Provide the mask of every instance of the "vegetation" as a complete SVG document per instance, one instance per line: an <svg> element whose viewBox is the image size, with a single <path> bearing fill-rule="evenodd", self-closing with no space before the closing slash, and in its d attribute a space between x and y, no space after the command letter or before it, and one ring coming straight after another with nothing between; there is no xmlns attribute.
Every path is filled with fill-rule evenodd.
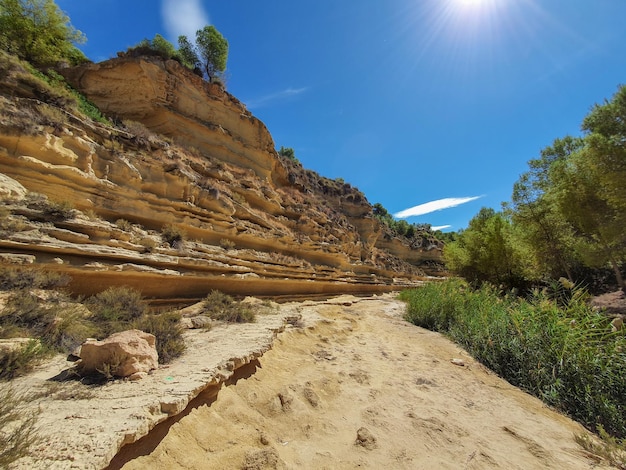
<svg viewBox="0 0 626 470"><path fill-rule="evenodd" d="M58 7L53 0L0 0L0 48L29 62L36 67L52 66L64 61L74 65L87 61L82 52L75 46L85 41L83 34L71 25L69 19Z"/></svg>
<svg viewBox="0 0 626 470"><path fill-rule="evenodd" d="M297 158L295 154L294 148L284 147L282 145L278 151L279 156L280 156L293 162L296 164L301 166L300 162Z"/></svg>
<svg viewBox="0 0 626 470"><path fill-rule="evenodd" d="M37 416L33 413L25 413L23 409L23 405L29 398L23 395L18 394L11 388L5 386L0 389L0 468L8 468L10 464L23 457L27 456L31 446L37 442L36 429L36 422Z"/></svg>
<svg viewBox="0 0 626 470"><path fill-rule="evenodd" d="M595 106L582 122L582 137L567 136L556 140L542 151L539 158L529 161L529 169L514 185L511 203L506 204L502 213L483 209L453 243L448 244L445 249L445 257L451 269L472 281L486 281L503 284L509 287L525 287L564 277L572 282L592 284L594 275L609 267L613 273L615 286L626 291L623 271L626 253L626 187L623 183L626 179L626 86L621 86L611 100Z"/></svg>
<svg viewBox="0 0 626 470"><path fill-rule="evenodd" d="M528 300L511 295L502 296L500 292L486 284L475 291L458 279L440 283L432 283L422 288L403 292L401 298L407 302L407 319L417 325L445 333L462 346L476 358L511 383L539 397L550 405L563 411L594 431L599 424L611 435L621 439L626 438L626 413L622 392L626 387L626 376L623 372L626 365L626 331L612 332L609 317L588 307L584 290L556 285L550 290L535 290Z"/></svg>
<svg viewBox="0 0 626 470"><path fill-rule="evenodd" d="M420 239L419 246L427 246L431 244L436 244L438 239L441 241L444 237L441 231L432 231L430 224L410 224L405 220L397 220L379 203L373 204L373 211L374 217L387 227L397 236L402 236L411 239Z"/></svg>
<svg viewBox="0 0 626 470"><path fill-rule="evenodd" d="M210 81L216 78L222 77L226 67L228 52L228 42L215 27L211 26L206 26L196 32L196 44L198 55L200 58L200 65Z"/></svg>
<svg viewBox="0 0 626 470"><path fill-rule="evenodd" d="M255 321L255 315L249 307L241 302L235 301L232 297L214 289L204 300L204 309L203 313L207 315L212 319L217 320L234 323L246 323Z"/></svg>
<svg viewBox="0 0 626 470"><path fill-rule="evenodd" d="M161 233L163 240L167 242L172 247L176 248L180 247L186 238L186 233L181 229L171 224L167 224L163 226Z"/></svg>
<svg viewBox="0 0 626 470"><path fill-rule="evenodd" d="M207 26L197 31L194 45L184 34L178 37L178 49L158 33L152 40L145 39L135 46L129 48L127 52L132 55L141 54L157 55L163 58L176 60L189 69L194 71L201 76L205 76L211 82L216 81L223 82L223 74L226 69L228 54L228 42L214 26Z"/></svg>
<svg viewBox="0 0 626 470"><path fill-rule="evenodd" d="M160 363L165 364L182 355L186 348L184 340L182 336L183 330L180 321L182 316L178 313L172 312L168 312L160 314L144 315L134 323L134 327L147 333L153 334L156 338L156 347L158 354Z"/></svg>

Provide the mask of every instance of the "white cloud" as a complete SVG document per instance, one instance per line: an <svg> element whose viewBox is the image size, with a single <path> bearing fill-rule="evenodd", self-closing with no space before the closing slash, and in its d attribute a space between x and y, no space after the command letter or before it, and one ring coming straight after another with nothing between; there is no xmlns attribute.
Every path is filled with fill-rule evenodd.
<svg viewBox="0 0 626 470"><path fill-rule="evenodd" d="M452 225L443 225L441 226L431 226L431 231L437 231L447 229L452 227Z"/></svg>
<svg viewBox="0 0 626 470"><path fill-rule="evenodd" d="M162 0L161 13L167 36L171 40L175 42L179 35L186 35L191 41L195 41L195 35L196 31L210 24L210 19L202 4L201 0Z"/></svg>
<svg viewBox="0 0 626 470"><path fill-rule="evenodd" d="M413 216L417 216L426 214L445 209L452 208L478 199L484 196L473 196L475 197L448 198L432 201L406 209L394 214L394 217L399 218L407 218Z"/></svg>
<svg viewBox="0 0 626 470"><path fill-rule="evenodd" d="M275 102L287 99L301 94L307 91L310 87L293 88L289 87L289 88L260 97L260 98L249 100L245 102L248 109L257 109L266 106Z"/></svg>

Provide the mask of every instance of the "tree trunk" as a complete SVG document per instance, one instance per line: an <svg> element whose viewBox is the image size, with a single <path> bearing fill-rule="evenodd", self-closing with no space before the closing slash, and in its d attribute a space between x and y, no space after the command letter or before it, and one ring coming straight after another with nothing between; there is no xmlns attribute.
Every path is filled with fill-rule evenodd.
<svg viewBox="0 0 626 470"><path fill-rule="evenodd" d="M621 290L626 294L626 285L624 282L624 280L620 270L619 264L612 257L610 261L610 262L613 269L614 270L617 282Z"/></svg>

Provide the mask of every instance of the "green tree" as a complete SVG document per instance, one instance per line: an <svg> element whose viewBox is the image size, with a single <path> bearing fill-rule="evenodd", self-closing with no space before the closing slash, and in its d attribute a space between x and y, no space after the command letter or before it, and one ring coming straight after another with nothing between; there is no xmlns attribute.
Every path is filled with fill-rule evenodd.
<svg viewBox="0 0 626 470"><path fill-rule="evenodd" d="M555 164L566 160L583 146L583 139L568 136L554 141L553 145L542 150L540 158L529 161L530 171L522 175L514 185L510 210L513 222L519 230L521 236L534 256L535 264L538 270L535 277L545 277L558 278L565 275L570 281L574 281L572 269L578 262L574 253L572 228L558 208L552 190L553 184L551 176Z"/></svg>
<svg viewBox="0 0 626 470"><path fill-rule="evenodd" d="M228 56L228 42L215 27L211 26L206 26L196 32L196 43L202 68L209 80L212 80L222 75L225 70Z"/></svg>
<svg viewBox="0 0 626 470"><path fill-rule="evenodd" d="M185 35L180 35L178 38L178 43L179 47L178 52L180 56L182 63L187 67L193 70L200 68L200 61L195 47L188 39Z"/></svg>
<svg viewBox="0 0 626 470"><path fill-rule="evenodd" d="M171 58L175 58L179 56L178 52L172 43L159 34L156 34L154 38L150 42L150 47L161 54L165 57Z"/></svg>
<svg viewBox="0 0 626 470"><path fill-rule="evenodd" d="M282 157L293 161L295 162L299 162L297 158L296 157L295 152L293 148L288 148L281 146L279 150L278 149L278 154Z"/></svg>
<svg viewBox="0 0 626 470"><path fill-rule="evenodd" d="M489 282L498 285L504 285L510 288L523 286L527 280L526 272L527 268L525 261L526 257L521 245L516 237L513 225L505 215L490 208L482 208L476 216L471 220L467 229L459 233L457 240L446 244L444 248L444 258L449 269L475 284Z"/></svg>
<svg viewBox="0 0 626 470"><path fill-rule="evenodd" d="M54 65L64 60L74 65L87 60L83 53L77 49L76 45L85 41L84 35L70 24L69 18L60 10L53 0L0 0L0 47L10 53L39 67Z"/></svg>

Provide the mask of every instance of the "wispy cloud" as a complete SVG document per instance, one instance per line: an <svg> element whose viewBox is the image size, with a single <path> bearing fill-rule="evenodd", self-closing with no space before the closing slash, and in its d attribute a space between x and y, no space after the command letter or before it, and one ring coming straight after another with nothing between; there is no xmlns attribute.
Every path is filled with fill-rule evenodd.
<svg viewBox="0 0 626 470"><path fill-rule="evenodd" d="M394 214L394 217L399 218L407 218L413 216L418 216L454 207L479 199L484 196L472 196L474 197L451 198L446 198L428 202L406 209Z"/></svg>
<svg viewBox="0 0 626 470"><path fill-rule="evenodd" d="M254 99L246 101L246 105L248 109L256 109L267 106L274 103L286 100L293 97L297 96L307 91L310 87L293 88L289 87L289 88L283 90L268 94L264 96Z"/></svg>
<svg viewBox="0 0 626 470"><path fill-rule="evenodd" d="M434 231L444 230L445 229L450 228L453 226L451 225L442 225L440 226L431 226L431 230Z"/></svg>
<svg viewBox="0 0 626 470"><path fill-rule="evenodd" d="M191 41L195 41L195 35L196 31L210 24L210 18L203 6L201 0L162 0L161 9L162 18L168 38L175 41L179 35L186 35Z"/></svg>

